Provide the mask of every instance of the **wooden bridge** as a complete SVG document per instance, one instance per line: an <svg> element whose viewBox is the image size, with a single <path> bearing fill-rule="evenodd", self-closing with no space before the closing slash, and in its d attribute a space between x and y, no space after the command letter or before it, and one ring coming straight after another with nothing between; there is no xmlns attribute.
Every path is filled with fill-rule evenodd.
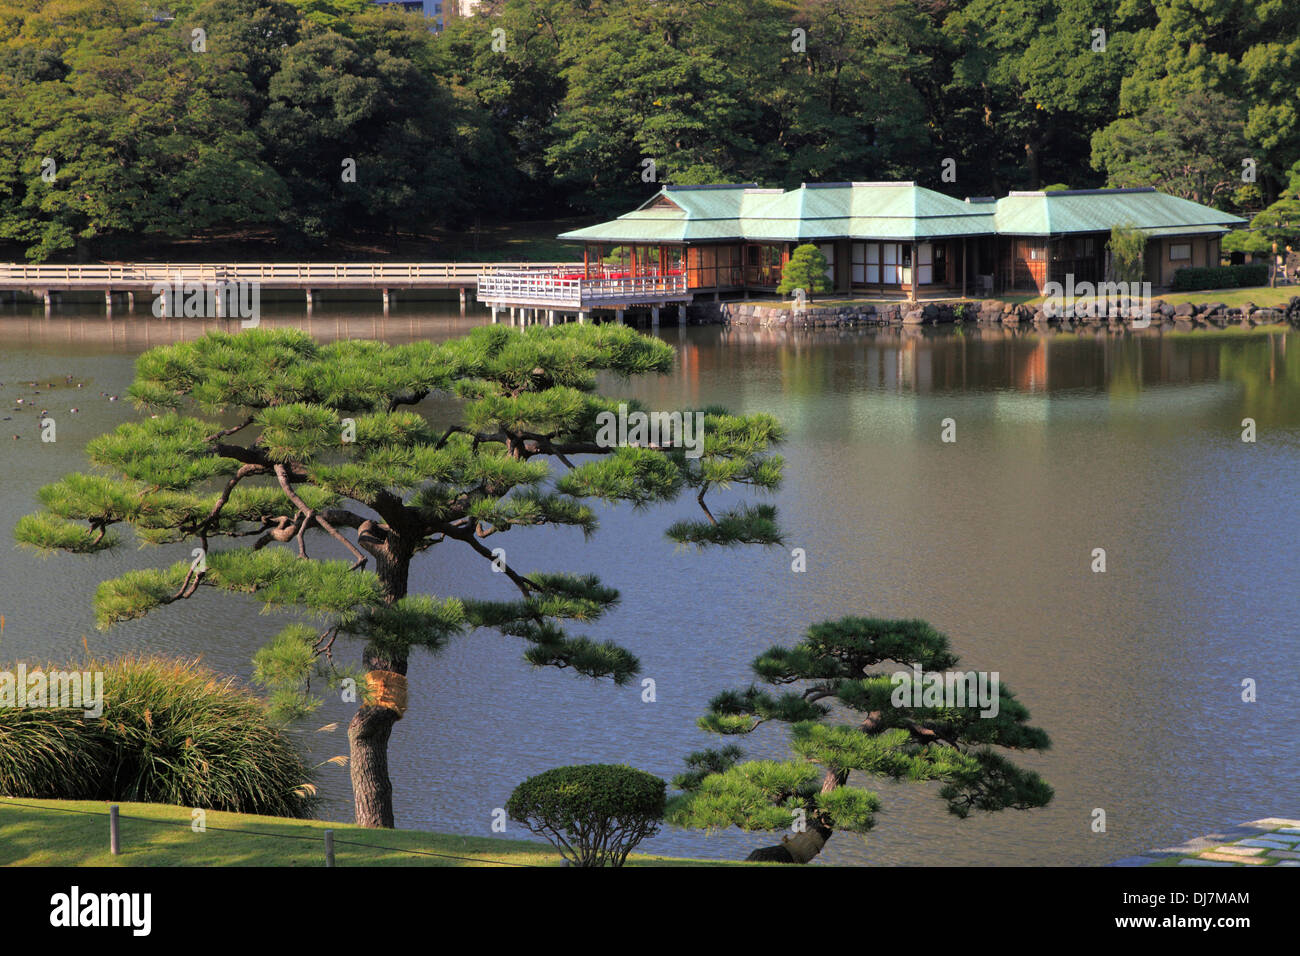
<svg viewBox="0 0 1300 956"><path fill-rule="evenodd" d="M315 290L373 290L382 292L385 310L394 291L458 289L463 313L469 291L477 287L481 278L499 273L517 276L538 272L559 273L583 270L582 263L545 262L448 263L354 262L342 263L302 262L298 263L121 263L66 265L0 263L0 293L27 294L42 300L48 313L55 294L70 292L104 292L106 307L111 315L114 295L124 295L133 309L135 294L158 295L160 286L199 285L210 288L249 282L262 289L295 289L303 291L310 310Z"/></svg>

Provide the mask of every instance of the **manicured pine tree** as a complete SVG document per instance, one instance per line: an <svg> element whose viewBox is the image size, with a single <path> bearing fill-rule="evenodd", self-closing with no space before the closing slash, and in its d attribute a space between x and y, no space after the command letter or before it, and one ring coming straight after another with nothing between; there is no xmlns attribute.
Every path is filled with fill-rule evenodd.
<svg viewBox="0 0 1300 956"><path fill-rule="evenodd" d="M812 244L804 244L795 248L783 269L781 281L777 289L778 294L787 295L800 288L805 291L810 302L815 294L832 291L833 286L826 274L830 264L818 247Z"/></svg>
<svg viewBox="0 0 1300 956"><path fill-rule="evenodd" d="M924 621L848 617L812 625L794 648L774 646L751 663L758 680L783 690L775 694L756 685L719 694L699 722L702 729L725 735L747 735L770 721L788 723L794 760L741 762L744 753L736 745L693 753L685 761L690 769L672 782L681 793L670 801L667 821L679 826L711 829L735 826L747 831L791 831L780 844L755 850L748 859L804 863L814 858L837 829L864 834L873 827L881 801L876 793L850 785L851 773L899 779L940 781L939 794L950 812L963 819L973 810L1027 809L1047 805L1054 792L1036 773L1020 769L991 748L1043 750L1051 746L1047 733L1026 723L1030 713L1000 681L996 716L982 716L979 705L953 706L923 694L924 684L904 683L891 675L919 666L926 675L957 667L947 638ZM888 661L898 665L887 670L871 670ZM905 685L916 692L897 693Z"/></svg>
<svg viewBox="0 0 1300 956"><path fill-rule="evenodd" d="M669 444L610 447L598 438L601 412L617 413L619 402L596 394L596 374L667 373L675 360L671 346L625 327L564 325L519 331L491 325L444 344L342 341L321 345L301 331L251 329L153 349L139 357L130 397L153 415L90 441L86 452L97 473L73 473L37 492L44 510L19 520L17 541L44 550L96 553L120 542L114 526L129 525L143 544L195 544L194 555L165 568L132 571L100 584L94 599L98 624L105 628L195 595L200 587L255 594L270 607L304 610L317 620L284 628L256 657L256 673L284 714L303 714L319 702L318 689L365 677L348 736L357 821L370 827L394 825L387 751L391 730L407 707L406 669L413 649L435 650L472 627L490 627L523 640L526 661L625 684L638 672L638 659L616 644L569 631L599 620L619 599L594 576L523 567L487 542L522 526L595 531L596 517L584 498L643 506L694 494L704 518L675 522L666 532L676 542L699 545L778 544L774 507L740 503L714 515L704 496L734 485L768 492L779 485L782 462L768 450L782 438L779 425L764 413L740 417L706 408L700 457ZM489 576L499 570L519 593L513 601L490 601L408 593L412 561L435 546L454 550ZM339 637L361 641L361 667L354 675L335 660ZM427 400L438 418L438 424L415 408Z"/></svg>

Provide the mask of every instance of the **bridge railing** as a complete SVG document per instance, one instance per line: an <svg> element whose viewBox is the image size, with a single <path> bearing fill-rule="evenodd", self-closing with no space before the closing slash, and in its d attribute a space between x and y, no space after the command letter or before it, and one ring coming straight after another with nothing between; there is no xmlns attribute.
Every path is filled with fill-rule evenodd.
<svg viewBox="0 0 1300 956"><path fill-rule="evenodd" d="M118 283L137 284L174 281L177 276L192 282L227 282L248 281L308 285L312 283L341 284L352 282L379 285L385 282L418 283L452 283L458 281L471 286L481 275L501 272L524 273L540 270L551 272L582 268L581 263L546 262L456 263L399 262L347 263L136 263L79 265L0 263L0 285L16 282L34 286L44 284L103 286Z"/></svg>
<svg viewBox="0 0 1300 956"><path fill-rule="evenodd" d="M685 295L688 286L685 275L666 275L611 278L588 278L576 277L561 270L531 270L479 275L477 284L479 298L583 304L594 304L602 301L617 302L637 298L672 297Z"/></svg>

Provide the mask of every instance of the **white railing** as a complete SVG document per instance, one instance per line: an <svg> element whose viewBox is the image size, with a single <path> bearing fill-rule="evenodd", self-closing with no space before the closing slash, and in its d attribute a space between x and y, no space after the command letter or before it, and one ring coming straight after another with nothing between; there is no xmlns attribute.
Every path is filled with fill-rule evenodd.
<svg viewBox="0 0 1300 956"><path fill-rule="evenodd" d="M564 278L562 273L551 272L538 275L527 272L504 273L499 272L495 274L485 274L477 276L477 296L480 300L486 297L496 298L574 303L580 303L584 279Z"/></svg>
<svg viewBox="0 0 1300 956"><path fill-rule="evenodd" d="M561 269L546 273L536 271L502 272L479 275L478 280L478 298L511 300L525 302L537 301L576 304L591 304L603 301L616 302L640 298L663 298L685 296L687 289L686 277L682 275L666 275L613 278L570 278Z"/></svg>
<svg viewBox="0 0 1300 956"><path fill-rule="evenodd" d="M517 262L489 263L299 263L142 263L67 265L0 263L0 288L10 283L38 286L42 284L104 286L111 284L144 284L174 280L178 274L186 281L205 282L257 281L263 283L341 285L352 283L379 285L385 282L416 283L474 283L481 275L502 272L526 274L538 270L550 272L583 268L581 263L539 263Z"/></svg>

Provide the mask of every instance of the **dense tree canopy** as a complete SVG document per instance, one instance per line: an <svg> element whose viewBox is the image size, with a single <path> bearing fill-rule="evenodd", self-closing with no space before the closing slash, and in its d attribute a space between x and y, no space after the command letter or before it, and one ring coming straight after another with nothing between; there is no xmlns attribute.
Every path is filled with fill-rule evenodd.
<svg viewBox="0 0 1300 956"><path fill-rule="evenodd" d="M0 233L36 258L96 254L115 236L143 241L208 228L272 227L289 240L310 244L362 230L417 233L479 221L621 211L665 182L751 181L789 187L804 181L911 179L961 196L1057 183L1077 186L1149 184L1251 215L1277 199L1300 152L1300 6L1268 0L751 0L712 4L681 0L492 0L435 35L420 15L359 0L185 0L167 5L173 20L127 0L0 0Z"/></svg>

